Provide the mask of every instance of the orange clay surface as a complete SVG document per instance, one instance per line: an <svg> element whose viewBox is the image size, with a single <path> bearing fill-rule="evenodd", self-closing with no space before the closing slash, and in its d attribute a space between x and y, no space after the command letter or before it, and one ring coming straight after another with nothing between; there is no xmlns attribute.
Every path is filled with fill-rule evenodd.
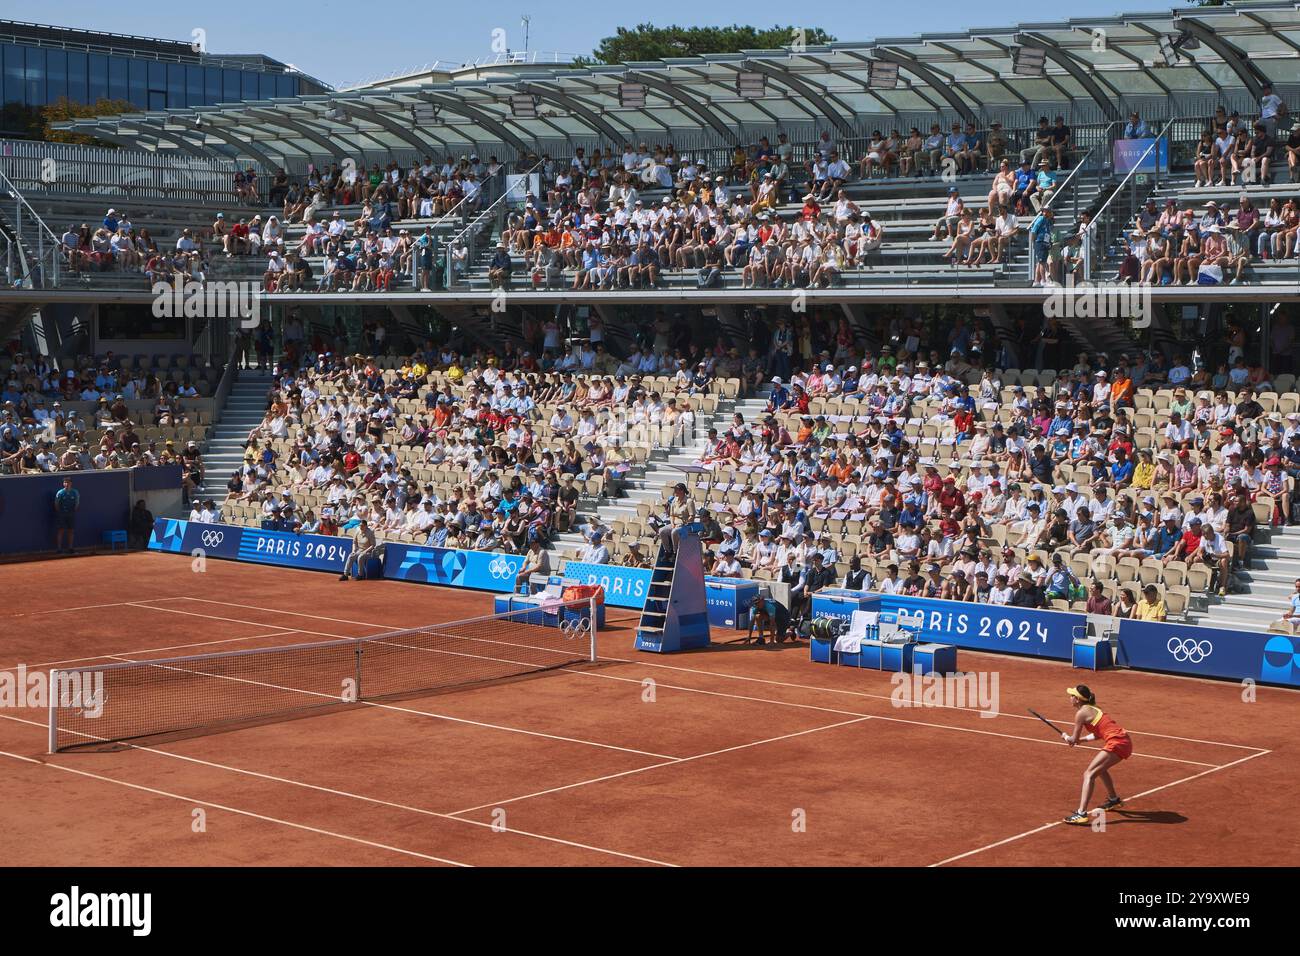
<svg viewBox="0 0 1300 956"><path fill-rule="evenodd" d="M732 644L672 656L634 652L635 612L610 607L597 661L514 681L339 709L318 715L105 752L47 753L46 713L33 709L0 708L0 851L8 865L613 865L1068 865L1297 865L1300 849L1289 828L1297 782L1300 693L1263 687L1246 703L1240 685L1118 670L1087 674L1060 663L959 650L960 668L999 674L999 714L983 717L975 708L894 706L889 674L810 663L806 644L766 647ZM0 670L86 665L353 637L491 613L491 595L390 581L340 583L333 575L211 560L196 574L185 556L135 552L0 566ZM1025 710L1032 706L1060 725L1071 721L1063 688L1081 680L1131 733L1137 752L1113 774L1128 806L1107 816L1104 833L1058 823L1073 808L1091 750L1067 748ZM739 633L715 629L714 641L733 640Z"/></svg>

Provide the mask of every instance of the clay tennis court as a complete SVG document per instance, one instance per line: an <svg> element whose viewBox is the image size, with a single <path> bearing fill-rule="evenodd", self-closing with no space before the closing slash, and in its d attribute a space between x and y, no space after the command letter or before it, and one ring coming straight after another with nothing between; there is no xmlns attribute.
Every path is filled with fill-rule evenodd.
<svg viewBox="0 0 1300 956"><path fill-rule="evenodd" d="M972 709L895 707L889 675L809 663L807 645L770 648L720 644L701 652L663 656L632 651L635 613L610 607L597 661L498 683L346 707L310 716L119 749L47 754L46 713L32 709L0 709L0 821L10 865L573 865L577 866L1050 865L1296 865L1300 849L1290 837L1300 693L1264 687L1244 703L1241 685L1119 670L1092 675L1060 663L959 651L959 667L999 673L1000 713L989 718ZM491 595L386 581L339 583L332 575L213 560L194 574L188 557L141 553L1 566L0 670L102 664L362 636L491 613ZM1138 752L1114 773L1127 807L1108 815L1105 833L1057 823L1073 806L1089 755L1066 747L1025 708L1068 724L1063 688L1083 679L1130 732ZM715 642L738 634L715 630Z"/></svg>

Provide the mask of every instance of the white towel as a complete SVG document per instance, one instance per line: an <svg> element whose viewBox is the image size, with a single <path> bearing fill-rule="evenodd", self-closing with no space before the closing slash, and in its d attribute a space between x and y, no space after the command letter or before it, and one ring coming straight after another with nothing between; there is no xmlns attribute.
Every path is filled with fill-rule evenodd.
<svg viewBox="0 0 1300 956"><path fill-rule="evenodd" d="M843 653L855 654L860 652L860 648L862 636L851 633L846 633L839 636L836 640L834 647L835 651Z"/></svg>

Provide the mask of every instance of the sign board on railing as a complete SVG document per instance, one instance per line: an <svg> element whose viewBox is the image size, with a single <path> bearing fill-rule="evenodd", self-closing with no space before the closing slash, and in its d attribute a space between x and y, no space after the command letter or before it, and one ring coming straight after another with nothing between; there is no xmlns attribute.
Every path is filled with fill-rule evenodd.
<svg viewBox="0 0 1300 956"><path fill-rule="evenodd" d="M1113 162L1114 170L1117 175L1124 175L1136 169L1141 172L1163 172L1169 169L1168 148L1168 141L1167 137L1149 138L1116 139L1113 145ZM1150 149L1154 143L1156 148Z"/></svg>
<svg viewBox="0 0 1300 956"><path fill-rule="evenodd" d="M537 173L527 174L507 174L505 178L507 192L506 203L515 208L522 208L525 204L528 195L538 196L540 191L540 179Z"/></svg>

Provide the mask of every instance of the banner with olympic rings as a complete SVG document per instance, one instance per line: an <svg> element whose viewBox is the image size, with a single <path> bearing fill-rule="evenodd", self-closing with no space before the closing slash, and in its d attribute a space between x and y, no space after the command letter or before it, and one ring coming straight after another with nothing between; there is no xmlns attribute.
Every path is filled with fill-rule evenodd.
<svg viewBox="0 0 1300 956"><path fill-rule="evenodd" d="M206 558L230 559L302 569L340 572L351 549L351 541L347 537L295 533L221 524L202 523L176 519L156 519L149 546L153 550L192 555L201 554Z"/></svg>
<svg viewBox="0 0 1300 956"><path fill-rule="evenodd" d="M1300 636L1256 631L1243 631L1123 619L1120 623L1118 638L1118 664L1141 669L1171 671L1199 676L1251 680L1261 683L1300 686Z"/></svg>
<svg viewBox="0 0 1300 956"><path fill-rule="evenodd" d="M384 576L393 579L446 586L505 592L513 590L516 577L524 563L524 556L490 552L390 544L384 554Z"/></svg>

